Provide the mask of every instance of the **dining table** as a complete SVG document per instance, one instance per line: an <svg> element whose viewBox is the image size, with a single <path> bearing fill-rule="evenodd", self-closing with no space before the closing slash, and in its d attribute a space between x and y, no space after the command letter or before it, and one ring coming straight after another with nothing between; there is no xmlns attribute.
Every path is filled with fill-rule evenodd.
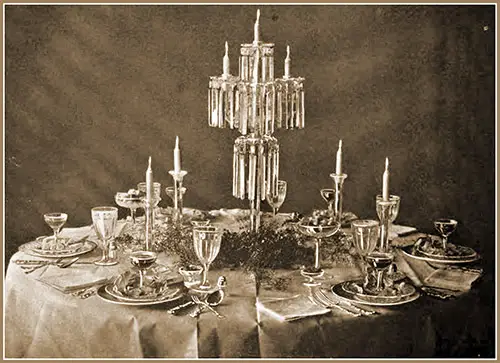
<svg viewBox="0 0 500 363"><path fill-rule="evenodd" d="M232 267L211 268L208 277L214 283L219 276L224 276L227 282L224 298L216 308L222 319L207 309L194 318L188 310L173 314L170 310L184 300L174 300L152 305L138 306L118 303L104 299L92 285L86 297L68 288L87 279L108 282L131 268L127 250L117 250L119 263L113 266L98 266L92 263L100 257L101 251L98 247L84 255L74 264L64 269L52 263L28 272L16 261L36 258L22 248L12 256L7 267L4 283L5 358L303 358L428 358L467 355L471 347L483 344L488 338L491 313L491 300L484 295L491 287L488 279L480 278L466 291L448 298L439 298L423 291L417 299L406 304L390 306L365 306L366 310L375 313L368 315L354 316L331 306L320 313L286 321L261 308L268 301L308 295L309 291L298 269L280 269L272 272L285 283L279 287L258 280L255 275L242 268ZM324 285L328 287L340 282L361 277L363 273L359 265L337 263L326 267ZM178 284L180 276L174 266L175 256L160 251L156 263L165 267ZM91 225L75 228L64 228L63 232L70 236L87 236L93 233Z"/></svg>

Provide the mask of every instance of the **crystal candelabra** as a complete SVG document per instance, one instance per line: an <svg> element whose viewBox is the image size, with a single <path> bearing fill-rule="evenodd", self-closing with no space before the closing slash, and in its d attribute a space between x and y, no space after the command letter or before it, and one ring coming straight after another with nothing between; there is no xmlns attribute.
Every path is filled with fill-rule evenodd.
<svg viewBox="0 0 500 363"><path fill-rule="evenodd" d="M284 74L282 78L274 78L274 44L262 42L259 38L259 24L260 10L257 10L257 17L254 27L254 43L241 44L239 60L239 76L230 75L229 65L228 46L226 41L226 52L223 59L223 75L210 77L208 93L208 122L211 127L238 129L242 136L235 139L233 157L233 196L240 199L248 199L250 204L250 230L256 232L260 224L260 202L266 198L266 194L276 194L279 176L279 147L278 140L272 136L276 128L303 129L305 120L303 78L290 76L290 49L287 45L287 54L284 64Z"/></svg>

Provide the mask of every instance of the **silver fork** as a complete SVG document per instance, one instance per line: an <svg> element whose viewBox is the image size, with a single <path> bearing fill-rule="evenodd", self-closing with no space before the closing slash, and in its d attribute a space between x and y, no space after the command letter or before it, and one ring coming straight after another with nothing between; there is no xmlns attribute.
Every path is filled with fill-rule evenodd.
<svg viewBox="0 0 500 363"><path fill-rule="evenodd" d="M191 297L196 304L201 305L208 309L213 313L220 319L226 318L224 316L220 314L205 301L199 299L199 297L195 295L192 295Z"/></svg>
<svg viewBox="0 0 500 363"><path fill-rule="evenodd" d="M317 290L318 297L319 297L328 304L329 303L334 304L338 304L340 305L341 303L346 305L353 310L361 314L362 315L372 315L377 314L377 312L372 310L370 310L356 306L347 301L341 301L343 302L338 301L331 297L329 297L321 288Z"/></svg>
<svg viewBox="0 0 500 363"><path fill-rule="evenodd" d="M310 299L316 304L329 309L336 308L344 312L356 317L361 316L361 313L357 312L355 312L337 303L331 303L322 299L317 293L318 289L312 288L310 290Z"/></svg>

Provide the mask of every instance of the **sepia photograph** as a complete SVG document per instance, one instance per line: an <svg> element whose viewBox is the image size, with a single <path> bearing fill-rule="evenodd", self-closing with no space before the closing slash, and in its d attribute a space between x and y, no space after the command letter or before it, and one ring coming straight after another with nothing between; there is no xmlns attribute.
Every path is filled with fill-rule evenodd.
<svg viewBox="0 0 500 363"><path fill-rule="evenodd" d="M493 359L497 355L496 85L497 3L469 4L248 3L244 4L95 3L3 4L4 214L3 359L395 359Z"/></svg>

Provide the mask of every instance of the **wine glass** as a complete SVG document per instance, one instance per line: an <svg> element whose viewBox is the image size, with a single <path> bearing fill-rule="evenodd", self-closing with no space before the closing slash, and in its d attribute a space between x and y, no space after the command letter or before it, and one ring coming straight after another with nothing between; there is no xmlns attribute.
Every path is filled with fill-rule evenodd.
<svg viewBox="0 0 500 363"><path fill-rule="evenodd" d="M385 289L383 282L384 272L389 269L392 264L394 259L394 255L391 251L387 251L375 250L367 255L366 258L367 263L372 267L373 267L376 273L376 282L375 286L368 283L365 283L364 287L366 291L372 294L377 294Z"/></svg>
<svg viewBox="0 0 500 363"><path fill-rule="evenodd" d="M52 228L53 232L54 233L52 238L54 242L54 246L57 246L58 241L60 240L59 237L59 233L63 225L66 223L68 216L66 213L62 213L56 212L58 213L50 213L44 214L44 219L47 224ZM63 240L63 245L65 248L65 241L67 240Z"/></svg>
<svg viewBox="0 0 500 363"><path fill-rule="evenodd" d="M356 220L351 222L351 228L353 236L354 245L364 264L366 264L366 256L373 252L375 249L378 241L379 233L379 222L375 220L361 219L363 220Z"/></svg>
<svg viewBox="0 0 500 363"><path fill-rule="evenodd" d="M157 254L155 252L147 251L136 251L132 253L129 256L131 264L139 270L139 278L140 276L139 284L139 288L142 289L144 285L144 277L147 271L147 269L151 267L155 262L157 258Z"/></svg>
<svg viewBox="0 0 500 363"><path fill-rule="evenodd" d="M193 237L194 247L196 255L203 266L203 274L202 283L194 289L206 292L212 288L212 287L208 281L208 273L209 267L218 254L220 249L223 230L217 226L207 226L193 227Z"/></svg>
<svg viewBox="0 0 500 363"><path fill-rule="evenodd" d="M277 185L277 193L274 193L274 191L269 191L266 195L266 199L269 205L272 207L273 211L273 216L275 216L283 203L285 199L287 191L287 182L283 180L278 180Z"/></svg>
<svg viewBox="0 0 500 363"><path fill-rule="evenodd" d="M335 189L329 188L324 188L320 190L320 193L323 199L327 203L328 207L328 212L332 217L334 213L333 207L333 204L335 200Z"/></svg>
<svg viewBox="0 0 500 363"><path fill-rule="evenodd" d="M111 240L114 238L115 229L118 217L118 210L116 207L104 206L102 207L96 207L92 208L91 213L94 228L98 237L102 242L103 246L102 249L103 253L101 259L94 262L96 265L107 266L118 264L116 257L110 256L109 249Z"/></svg>
<svg viewBox="0 0 500 363"><path fill-rule="evenodd" d="M158 205L161 200L161 183L157 182L153 182L153 194L154 192L153 199L153 206L151 207L155 208ZM137 187L140 192L144 193L143 197L145 198L147 190L147 187L146 182L141 182L137 184Z"/></svg>
<svg viewBox="0 0 500 363"><path fill-rule="evenodd" d="M324 272L320 267L319 248L322 239L334 235L340 228L340 223L336 221L331 217L319 220L318 216L313 214L311 217L305 217L296 225L299 232L304 235L315 239L315 263L313 269L304 268L301 270L301 274L310 280L305 285L311 286L318 285L318 283L314 282L314 279L322 276Z"/></svg>
<svg viewBox="0 0 500 363"><path fill-rule="evenodd" d="M186 187L180 187L179 192L179 197L177 201L177 207L175 204L175 188L174 186L170 186L165 188L166 195L170 197L173 203L173 221L176 222L181 222L182 217L183 201L183 195L186 193L187 189Z"/></svg>
<svg viewBox="0 0 500 363"><path fill-rule="evenodd" d="M170 187L166 187L165 190L166 193L171 199L173 203L175 199L175 187L173 186L168 186ZM180 190L181 195L183 196L186 192L187 191L186 187L181 187Z"/></svg>
<svg viewBox="0 0 500 363"><path fill-rule="evenodd" d="M143 208L144 204L143 200L144 196L141 191L140 193L138 190L136 194L132 189L127 192L117 192L115 196L115 201L117 205L121 207L130 209L130 216L127 217L127 220L131 220L133 225L136 223L136 210L139 208Z"/></svg>
<svg viewBox="0 0 500 363"><path fill-rule="evenodd" d="M393 203L391 206L390 210L389 221L389 231L391 228L391 226L397 217L399 213L400 205L400 196L394 195L390 195L389 197L389 201ZM377 195L376 198L377 206L381 204L377 202L384 200L382 195Z"/></svg>
<svg viewBox="0 0 500 363"><path fill-rule="evenodd" d="M456 228L458 223L456 220L452 219L439 219L435 221L434 220L434 225L437 231L441 234L442 238L443 250L446 251L448 236L455 231Z"/></svg>

